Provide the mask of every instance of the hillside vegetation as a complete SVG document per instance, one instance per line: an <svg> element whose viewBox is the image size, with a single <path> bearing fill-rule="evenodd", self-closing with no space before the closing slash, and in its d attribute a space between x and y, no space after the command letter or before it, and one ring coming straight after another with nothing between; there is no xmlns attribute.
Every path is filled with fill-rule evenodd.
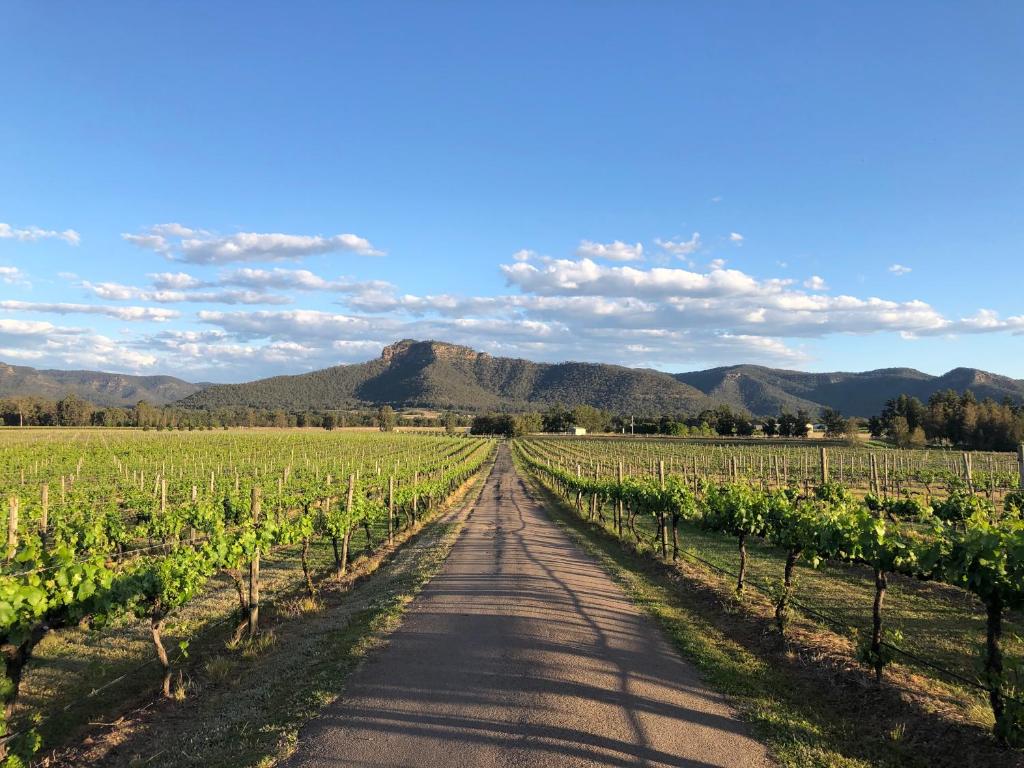
<svg viewBox="0 0 1024 768"><path fill-rule="evenodd" d="M361 364L339 366L302 375L275 377L246 384L213 386L184 399L182 406L208 408L240 405L291 410L350 408L384 403L397 407L422 407L479 411L502 409L518 410L560 403L569 406L589 404L612 411L656 414L699 411L715 403L701 392L666 373L601 364L573 363L546 364L517 359L495 357L464 347L431 341L423 342L405 340L386 347L379 359Z"/></svg>
<svg viewBox="0 0 1024 768"><path fill-rule="evenodd" d="M481 411L542 409L558 402L569 407L586 404L615 413L640 415L694 414L724 403L755 415L772 415L783 411L835 409L848 415L866 417L879 413L888 400L904 393L926 401L935 391L971 389L978 398L1024 400L1024 382L963 367L937 377L905 367L856 373L809 373L746 365L675 374L603 364L572 362L549 364L493 356L464 347L440 342L403 340L385 348L380 358L366 363L338 366L305 374L269 378L245 384L211 386L184 399L182 406L200 408L247 406L295 411L351 408L381 405Z"/></svg>
<svg viewBox="0 0 1024 768"><path fill-rule="evenodd" d="M517 358L495 357L466 347L435 341L402 340L385 348L378 359L295 375L276 376L246 383L215 385L192 384L170 376L134 376L86 371L43 370L0 364L0 400L30 397L54 400L73 394L99 407L129 406L141 400L157 406L175 403L187 409L247 409L307 413L377 407L448 409L470 413L541 410L558 403L570 408L584 404L627 417L695 415L723 404L757 417L801 410L813 415L828 407L849 416L870 417L881 412L888 401L903 394L926 402L935 392L970 390L978 400L1024 402L1024 381L969 368L956 368L938 377L908 368L892 368L861 372L810 373L749 365L741 365L675 374L606 364L578 362L539 363Z"/></svg>
<svg viewBox="0 0 1024 768"><path fill-rule="evenodd" d="M201 389L203 385L190 383L170 376L137 376L89 371L42 370L24 366L16 366L0 363L0 398L23 397L27 396L55 400L73 394L98 406L128 406L143 400L155 405L162 405L179 400Z"/></svg>

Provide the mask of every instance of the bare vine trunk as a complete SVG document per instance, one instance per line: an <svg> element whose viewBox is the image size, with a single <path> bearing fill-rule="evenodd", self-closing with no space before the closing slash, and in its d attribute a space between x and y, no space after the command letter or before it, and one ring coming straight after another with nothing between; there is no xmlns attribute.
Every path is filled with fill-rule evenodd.
<svg viewBox="0 0 1024 768"><path fill-rule="evenodd" d="M995 595L986 605L987 616L985 669L990 701L995 719L995 732L998 739L1005 743L1007 736L1005 722L1005 701L1002 684L1003 668L1003 658L1001 646L1002 626L1002 603L999 597Z"/></svg>
<svg viewBox="0 0 1024 768"><path fill-rule="evenodd" d="M740 559L739 568L737 579L736 592L738 595L743 593L745 586L745 576L747 559L746 542L747 534L742 532L739 536L739 542L738 546Z"/></svg>
<svg viewBox="0 0 1024 768"><path fill-rule="evenodd" d="M780 597L775 610L775 618L780 634L785 638L785 627L788 622L789 600L792 593L793 581L793 575L800 552L800 548L794 548L788 552L785 565L783 587Z"/></svg>
<svg viewBox="0 0 1024 768"><path fill-rule="evenodd" d="M302 542L301 562L307 590L308 596L313 599L316 595L316 590L312 578L308 560L310 544L309 537L303 537Z"/></svg>
<svg viewBox="0 0 1024 768"><path fill-rule="evenodd" d="M873 608L873 626L871 646L872 659L875 669L876 682L881 683L883 674L882 635L883 626L882 621L882 611L887 585L887 577L884 570L876 567L875 572L876 591Z"/></svg>
<svg viewBox="0 0 1024 768"><path fill-rule="evenodd" d="M172 670L170 660L162 641L161 634L165 625L165 615L158 603L153 609L151 616L151 636L160 662L163 670L162 687L162 693L165 698L171 698L171 692Z"/></svg>

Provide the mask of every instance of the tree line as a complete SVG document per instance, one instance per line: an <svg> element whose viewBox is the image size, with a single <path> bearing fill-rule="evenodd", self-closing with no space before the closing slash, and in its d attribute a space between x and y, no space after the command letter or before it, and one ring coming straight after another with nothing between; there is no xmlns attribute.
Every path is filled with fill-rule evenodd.
<svg viewBox="0 0 1024 768"><path fill-rule="evenodd" d="M960 393L953 390L945 390L933 394L926 404L917 398L903 394L888 401L880 414L872 417L867 424L873 437L890 439L899 447L919 447L931 443L957 446L972 450L1013 451L1024 439L1024 406L1007 398L1001 403L988 398L979 401L970 390Z"/></svg>
<svg viewBox="0 0 1024 768"><path fill-rule="evenodd" d="M223 407L212 409L190 409L172 405L156 406L141 400L133 406L121 407L96 406L72 393L59 400L30 397L0 399L0 424L12 427L88 427L119 427L164 430L188 430L236 427L316 427L330 429L349 427L375 427L389 432L396 426L437 427L450 433L469 424L469 418L449 412L439 415L427 414L397 414L388 405L376 410L314 411L290 413L280 409L263 409L244 407Z"/></svg>
<svg viewBox="0 0 1024 768"><path fill-rule="evenodd" d="M555 404L544 412L486 414L474 417L470 431L474 434L493 434L514 437L537 432L564 433L581 426L589 433L617 433L651 435L744 437L762 434L767 437L806 438L810 430L812 417L808 411L799 408L795 413L783 410L778 416L756 419L747 413L724 404L712 410L705 410L694 416L676 415L637 418L619 415L586 405L570 408ZM838 410L824 409L820 417L826 436L833 438L850 437L858 431L860 422L846 418Z"/></svg>

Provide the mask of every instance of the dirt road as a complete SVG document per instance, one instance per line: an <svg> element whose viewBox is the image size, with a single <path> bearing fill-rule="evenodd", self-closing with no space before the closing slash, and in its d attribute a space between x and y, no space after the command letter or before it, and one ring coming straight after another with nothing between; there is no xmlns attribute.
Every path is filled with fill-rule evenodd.
<svg viewBox="0 0 1024 768"><path fill-rule="evenodd" d="M762 746L749 737L721 697L706 688L691 667L677 657L653 621L634 606L598 565L578 550L531 499L504 445L480 498L445 565L414 602L387 646L353 674L344 696L304 730L289 768L334 768L338 766L530 766L731 766L755 768L770 765Z"/></svg>

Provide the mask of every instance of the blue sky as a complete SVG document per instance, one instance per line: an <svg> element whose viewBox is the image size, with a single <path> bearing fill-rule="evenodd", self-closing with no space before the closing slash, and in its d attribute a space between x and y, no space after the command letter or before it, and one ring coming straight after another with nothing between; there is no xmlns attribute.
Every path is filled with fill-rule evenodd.
<svg viewBox="0 0 1024 768"><path fill-rule="evenodd" d="M397 338L440 338L500 354L543 360L582 359L679 370L746 362L812 370L852 370L905 365L936 373L964 364L1024 378L1024 141L1024 6L1016 2L904 3L461 3L8 3L0 9L0 361L44 367L82 367L226 382L368 359Z"/></svg>

